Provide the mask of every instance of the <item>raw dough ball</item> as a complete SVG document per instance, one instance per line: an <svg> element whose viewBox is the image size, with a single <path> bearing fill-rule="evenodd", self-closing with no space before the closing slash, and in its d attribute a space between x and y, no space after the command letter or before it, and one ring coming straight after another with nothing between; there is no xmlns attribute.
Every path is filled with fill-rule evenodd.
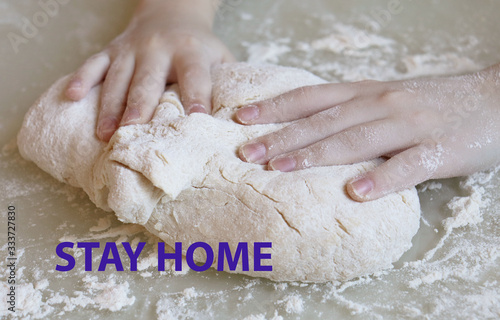
<svg viewBox="0 0 500 320"><path fill-rule="evenodd" d="M116 132L109 144L99 141L95 135L100 87L94 88L86 98L79 102L68 102L62 94L69 78L63 78L53 85L28 112L18 138L18 143L21 154L58 179L84 189L94 203L105 210L113 210L121 221L141 224L172 246L181 241L185 251L191 243L200 241L210 244L216 253L219 242L229 242L233 252L239 242L249 242L250 261L253 261L253 242L272 242L271 259L265 262L273 266L273 272L257 272L253 271L243 272L239 264L236 272L275 280L314 281L345 280L391 266L411 245L411 239L418 229L420 212L416 189L395 193L378 200L365 203L354 202L346 195L344 187L347 180L376 166L380 159L353 165L312 168L289 173L266 171L262 166L239 161L236 149L245 141L280 128L282 124L242 126L231 120L236 109L244 104L272 97L300 86L324 83L325 81L303 70L274 66L255 66L239 63L224 65L214 70L213 115L195 114L185 117L175 84L165 92L151 122L147 124L123 127ZM204 262L203 250L195 250L195 259Z"/></svg>

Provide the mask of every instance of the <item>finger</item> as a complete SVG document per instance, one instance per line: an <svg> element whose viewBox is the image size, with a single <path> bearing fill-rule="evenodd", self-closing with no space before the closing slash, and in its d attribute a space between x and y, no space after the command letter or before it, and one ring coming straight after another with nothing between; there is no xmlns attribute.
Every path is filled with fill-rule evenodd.
<svg viewBox="0 0 500 320"><path fill-rule="evenodd" d="M305 148L298 150L273 158L269 163L269 169L273 170L290 171L319 166L338 165L349 164L372 159L379 157L394 150L406 149L414 145L413 137L404 125L390 120L380 120L352 127L313 144Z"/></svg>
<svg viewBox="0 0 500 320"><path fill-rule="evenodd" d="M194 51L190 51L177 59L176 64L176 70L181 97L182 104L183 104L187 115L194 112L211 113L211 96L212 86L210 70L210 64L201 53Z"/></svg>
<svg viewBox="0 0 500 320"><path fill-rule="evenodd" d="M360 202L374 200L382 197L388 194L409 188L431 178L439 178L438 174L443 165L443 157L444 153L442 149L438 144L431 147L421 144L398 154L373 170L362 175L349 182L346 186L346 190L352 199Z"/></svg>
<svg viewBox="0 0 500 320"><path fill-rule="evenodd" d="M164 54L155 53L138 61L135 73L130 86L126 108L120 125L129 125L149 122L153 116L160 99L165 90L166 80L169 67L168 59Z"/></svg>
<svg viewBox="0 0 500 320"><path fill-rule="evenodd" d="M275 157L282 154L303 148L349 128L355 126L365 123L384 119L388 114L388 109L384 106L370 106L367 101L361 99L357 99L343 105L340 105L315 114L304 119L299 120L280 130L248 142L241 147L239 151L241 159L245 161L263 164Z"/></svg>
<svg viewBox="0 0 500 320"><path fill-rule="evenodd" d="M108 142L111 137L118 127L123 111L129 86L134 70L134 56L128 56L126 57L119 57L114 61L109 70L104 81L101 96L101 102L97 125L97 135L100 140Z"/></svg>
<svg viewBox="0 0 500 320"><path fill-rule="evenodd" d="M71 78L67 86L65 93L66 97L74 101L78 101L84 98L89 93L90 89L102 81L110 65L110 59L107 53L99 53L89 58L74 74Z"/></svg>
<svg viewBox="0 0 500 320"><path fill-rule="evenodd" d="M237 60L233 54L224 46L223 45L224 51L222 61L222 63L230 63L237 62Z"/></svg>
<svg viewBox="0 0 500 320"><path fill-rule="evenodd" d="M302 87L293 90L273 98L240 108L236 114L236 119L243 124L256 124L285 122L303 118L345 102L352 99L359 92L360 83L347 83L343 84L326 84Z"/></svg>

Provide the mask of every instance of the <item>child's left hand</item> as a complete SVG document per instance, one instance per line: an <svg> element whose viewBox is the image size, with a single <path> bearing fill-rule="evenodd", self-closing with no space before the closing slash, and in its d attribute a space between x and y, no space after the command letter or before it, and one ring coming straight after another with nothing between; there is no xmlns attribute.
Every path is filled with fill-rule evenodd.
<svg viewBox="0 0 500 320"><path fill-rule="evenodd" d="M431 78L389 82L366 81L354 83L321 85L298 88L275 98L242 107L235 116L242 124L261 124L297 120L285 128L249 142L240 148L240 158L245 161L268 165L271 170L291 171L314 166L339 165L354 163L382 156L391 157L388 161L347 184L347 191L354 200L365 201L379 198L389 193L405 189L429 179L451 177L465 175L494 166L500 161L500 64L479 72L462 76Z"/></svg>

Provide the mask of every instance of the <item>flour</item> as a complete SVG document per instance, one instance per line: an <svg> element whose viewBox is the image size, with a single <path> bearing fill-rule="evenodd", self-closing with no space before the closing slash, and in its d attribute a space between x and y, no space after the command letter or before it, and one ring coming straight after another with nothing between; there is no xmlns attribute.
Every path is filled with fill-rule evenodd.
<svg viewBox="0 0 500 320"><path fill-rule="evenodd" d="M469 241L453 236L453 230L458 228L471 227L483 221L484 210L490 202L487 190L497 188L496 181L491 181L498 172L500 167L484 172L480 172L472 175L461 182L460 186L466 195L459 197L454 197L447 205L451 212L451 216L443 221L445 233L434 249L427 252L423 260L406 264L415 278L407 282L411 289L421 290L426 287L454 279L459 279L465 282L481 282L481 275L485 269L496 268L498 259L500 255L498 248L500 244L500 240L484 235L484 244L474 244ZM448 297L442 296L439 307L434 310L435 314L439 314L448 308L452 308L459 301L463 301L462 310L482 318L497 317L500 313L499 305L500 299L497 283L485 283L479 292L474 292L469 295L457 294L453 293ZM446 251L438 259L434 258L438 251ZM448 243L448 248L444 249L444 243ZM457 260L462 262L458 264L452 262ZM450 246L451 241L456 242Z"/></svg>
<svg viewBox="0 0 500 320"><path fill-rule="evenodd" d="M22 25L22 15L8 2L1 2L0 5L0 26L7 25L11 25L21 29Z"/></svg>
<svg viewBox="0 0 500 320"><path fill-rule="evenodd" d="M364 30L355 27L350 25L340 24L341 23L334 25L332 34L323 38L317 39L312 41L310 47L314 50L327 50L339 54L339 53L351 56L364 56L365 54L362 50L370 48L377 47L385 51L390 51L396 43L392 39L380 36L373 33L368 33ZM309 46L305 47L309 52Z"/></svg>
<svg viewBox="0 0 500 320"><path fill-rule="evenodd" d="M395 80L415 78L423 76L442 75L451 73L458 74L480 70L484 67L465 55L464 50L457 50L439 54L431 52L412 54L393 39L355 26L337 22L330 25L332 30L329 35L307 41L292 41L287 37L277 38L251 43L242 43L246 48L249 62L263 62L284 64L304 68L333 82L349 82L369 79L382 80ZM478 40L471 36L464 40L469 50L474 50ZM312 62L328 52L335 54L335 59L330 58L325 62L325 58L318 59L317 63ZM432 51L433 47L424 49ZM335 21L333 16L329 21Z"/></svg>
<svg viewBox="0 0 500 320"><path fill-rule="evenodd" d="M129 282L116 283L114 276L112 274L106 282L100 282L96 276L87 275L81 279L83 280L85 291L76 291L74 296L68 296L57 293L53 294L45 303L41 302L39 306L47 306L62 305L62 309L66 312L71 312L78 308L83 308L88 307L100 310L108 310L113 312L121 310L123 307L133 305L135 301L135 297L128 297L129 291Z"/></svg>
<svg viewBox="0 0 500 320"><path fill-rule="evenodd" d="M45 279L34 285L30 283L17 285L17 306L15 315L24 319L46 319L48 315L54 312L56 308L65 312L71 312L78 308L83 308L88 307L102 310L117 311L134 303L136 297L128 297L129 291L129 286L128 282L120 283L116 283L112 274L107 282L100 282L96 276L85 275L82 279L86 291L76 291L74 296L69 296L59 293L52 293L48 299L44 299L44 291L49 287L49 282ZM7 297L8 288L5 283L0 283L0 294ZM0 310L8 314L6 310L5 301L2 301L2 306Z"/></svg>
<svg viewBox="0 0 500 320"><path fill-rule="evenodd" d="M17 285L17 300L18 298L16 316L25 319L32 317L34 319L43 319L55 309L51 306L44 305L42 301L42 291L35 289L32 283ZM5 298L9 292L8 285L3 281L0 285L0 294ZM0 310L4 313L0 315L5 315L9 314L7 310L8 306L4 299L2 299Z"/></svg>
<svg viewBox="0 0 500 320"><path fill-rule="evenodd" d="M431 191L435 190L439 190L443 187L442 183L432 180L431 181L427 181L423 183L421 183L418 187L418 191L421 192L426 192L427 190L431 190Z"/></svg>
<svg viewBox="0 0 500 320"><path fill-rule="evenodd" d="M444 245L454 228L474 225L482 221L483 209L489 205L490 201L486 192L487 188L491 189L496 187L490 183L496 173L500 170L500 165L490 170L473 174L460 183L460 188L466 192L467 196L455 197L446 205L451 211L451 216L443 221L443 226L446 234L441 238L439 244L433 249L426 253L424 260L428 260Z"/></svg>
<svg viewBox="0 0 500 320"><path fill-rule="evenodd" d="M283 317L278 315L277 311L276 310L274 314L271 318L265 317L267 316L263 314L251 315L244 318L242 319L245 320L283 320Z"/></svg>
<svg viewBox="0 0 500 320"><path fill-rule="evenodd" d="M247 61L254 64L257 63L277 63L280 55L284 54L291 51L291 48L285 44L281 44L274 42L264 44L256 44L248 45L248 57Z"/></svg>
<svg viewBox="0 0 500 320"><path fill-rule="evenodd" d="M430 54L424 54L410 55L403 58L402 62L405 68L405 72L412 77L428 76L433 75L442 75L447 73L451 70L457 74L476 71L481 68L478 64L471 59L467 57L460 56L458 53L452 52L440 55Z"/></svg>
<svg viewBox="0 0 500 320"><path fill-rule="evenodd" d="M98 222L96 226L90 228L89 231L94 232L98 232L103 231L109 229L111 225L111 221L109 217L99 218Z"/></svg>
<svg viewBox="0 0 500 320"><path fill-rule="evenodd" d="M282 300L280 300L275 303L278 305L284 305L285 311L290 314L299 314L303 312L304 310L304 302L301 296L300 296L296 294L292 294L287 296Z"/></svg>
<svg viewBox="0 0 500 320"><path fill-rule="evenodd" d="M145 256L139 262L139 270L162 285L149 291L158 319L207 319L221 316L216 310L245 299L255 310L241 309L240 317L247 319L274 319L306 317L306 311L296 314L288 314L282 305L273 305L295 290L309 308L317 308L318 312L312 314L311 318L331 317L332 310L347 310L336 318L373 319L397 319L403 317L411 319L500 319L500 283L492 278L500 279L498 271L499 252L498 233L498 206L494 207L489 198L498 191L498 174L496 170L477 175L472 179L474 188L470 190L463 182L460 196L450 201L442 210L448 210L446 239L433 246L436 250L424 259L416 256L415 261L371 277L362 277L342 284L332 283L299 287L286 283L270 283L243 278L237 285L228 281L227 286L220 276L214 276L214 283L223 282L226 288L215 293L201 289L202 283L187 291L179 284L178 294L158 298L163 290L171 290L167 286L177 278L188 282L188 278L169 277L174 273L160 274L156 273L156 252L150 247L145 249ZM288 42L286 37L278 43L281 53L269 44L278 36L257 42L260 47L269 48L272 54L263 54L266 60L308 69L331 81L359 80L369 78L384 80L400 79L419 74L452 73L462 69L462 63L469 68L475 68L467 56L472 56L468 50L480 50L476 45L464 50L458 38L451 46L458 51L436 54L433 48L423 48L424 53L407 52L397 43L390 44L389 49L374 44L366 50L375 58L352 51L352 56L343 51L345 59L335 64L331 59L314 59L315 54L334 53L327 48L328 35L319 36L299 44ZM74 288L85 293L78 297L69 293L52 296L51 288L55 283L53 270L43 268L33 271L23 268L21 282L35 280L19 285L19 304L23 309L16 314L17 319L34 319L69 318L86 310L99 310L95 294L90 294L90 288L83 286L84 273L61 278L70 283L72 277L80 279L82 286ZM45 177L15 154L16 147L11 143L0 162L0 166L7 168L15 162L33 178L23 184L15 179L2 180L2 194L17 197L29 197L47 189L46 184L52 184L48 189L59 190L63 185ZM81 237L73 234L72 223L57 225L68 234L64 239L81 239L114 241L141 236L143 241L154 243L159 239L135 228L114 229L117 225L114 217L108 215L113 225L106 229L107 223L96 217L92 232ZM134 285L141 285L140 281L128 274L131 278L127 296L121 296L122 308L110 317L128 316L138 304L141 294L132 294ZM434 181L422 185L419 191L440 194L446 191L445 183ZM75 188L64 187L60 194L71 201L82 198L82 192L78 193ZM267 301L259 300L263 295L277 310L259 310ZM353 31L347 28L344 34L332 27L340 38L348 38ZM20 15L5 14L12 23L20 23ZM312 49L312 41L323 40L323 49ZM0 317L8 315L2 300L0 304ZM112 297L106 296L104 306L113 307ZM6 295L3 279L0 283L0 295ZM82 210L75 209L77 215L95 210L86 208ZM137 300L128 308L122 303L129 302L133 296ZM440 238L444 236L444 227L438 224ZM449 59L458 61L456 66L445 61L450 53ZM12 5L2 3L1 17L5 9ZM109 309L104 309L101 318L110 315ZM93 48L83 43L82 52ZM110 229L109 238L99 234ZM470 148L478 148L481 142L470 144ZM116 280L110 287L126 283ZM429 225L434 227L430 217L425 217ZM380 53L387 53L387 58L380 58ZM486 273L490 280L481 281ZM76 213L68 208L68 216ZM476 70L483 67L476 62ZM91 277L86 282L97 280ZM388 36L378 36L390 40ZM83 220L89 215L82 215Z"/></svg>

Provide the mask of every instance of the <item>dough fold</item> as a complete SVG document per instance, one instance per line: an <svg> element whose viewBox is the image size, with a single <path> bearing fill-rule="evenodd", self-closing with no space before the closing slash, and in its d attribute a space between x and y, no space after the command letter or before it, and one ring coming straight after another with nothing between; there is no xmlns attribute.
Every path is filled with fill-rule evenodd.
<svg viewBox="0 0 500 320"><path fill-rule="evenodd" d="M243 271L240 262L235 272L280 281L296 281L319 282L335 280L342 281L390 267L411 245L411 240L419 226L420 210L418 196L414 188L389 195L379 200L363 203L354 202L345 194L345 182L379 164L379 159L352 165L313 168L289 173L267 171L263 166L241 162L237 156L237 148L246 141L281 128L284 124L241 126L231 119L239 106L271 97L301 86L321 84L325 81L303 70L269 65L263 66L236 63L224 65L213 70L213 116L198 114L185 116L175 84L164 93L151 123L120 128L108 144L99 141L95 135L100 86L94 88L85 99L75 102L67 101L62 94L69 77L58 80L35 104L28 112L18 136L18 144L21 154L57 179L83 189L97 206L107 211L113 211L122 222L140 224L172 246L177 242L182 242L184 251L194 242L206 242L215 250L217 266L217 250L219 242L228 242L233 252L239 242L249 242L249 261L253 261L253 242L272 242L272 248L266 251L273 258L265 262L274 268L271 272L253 271L253 263L248 271ZM205 262L204 250L195 250L195 260Z"/></svg>

